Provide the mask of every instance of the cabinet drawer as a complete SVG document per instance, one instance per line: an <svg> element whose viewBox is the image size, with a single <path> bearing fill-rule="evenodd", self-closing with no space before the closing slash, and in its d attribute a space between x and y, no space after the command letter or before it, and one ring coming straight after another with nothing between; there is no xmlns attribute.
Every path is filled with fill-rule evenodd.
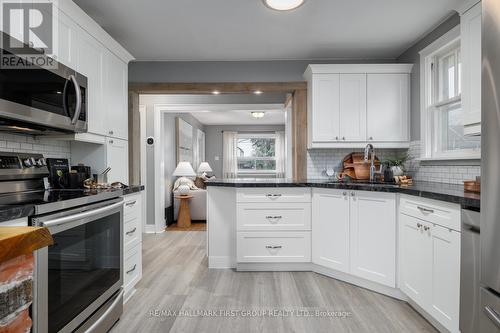
<svg viewBox="0 0 500 333"><path fill-rule="evenodd" d="M142 275L142 263L141 242L139 244L131 249L129 253L125 254L124 267L124 273L123 271L125 292L128 292L140 279Z"/></svg>
<svg viewBox="0 0 500 333"><path fill-rule="evenodd" d="M124 197L124 222L126 223L128 219L137 218L135 217L140 218L142 209L141 204L141 195L139 194L135 194L133 195L129 195Z"/></svg>
<svg viewBox="0 0 500 333"><path fill-rule="evenodd" d="M237 225L238 231L268 231L287 230L306 231L311 229L311 203L261 203L257 204L253 203L240 203L237 207Z"/></svg>
<svg viewBox="0 0 500 333"><path fill-rule="evenodd" d="M277 263L286 262L311 262L311 232L295 232L289 231L287 232L237 232L237 262L244 262L264 263L269 262Z"/></svg>
<svg viewBox="0 0 500 333"><path fill-rule="evenodd" d="M281 202L303 202L311 202L311 192L309 188L306 189L302 188L246 188L242 189L237 189L237 202L251 202L258 203Z"/></svg>
<svg viewBox="0 0 500 333"><path fill-rule="evenodd" d="M428 222L440 225L444 227L459 231L460 231L460 205L429 199L403 195L400 200L400 212L407 215L424 220Z"/></svg>
<svg viewBox="0 0 500 333"><path fill-rule="evenodd" d="M135 218L125 222L123 230L124 236L123 240L125 257L129 250L136 245L141 242L142 235L141 234L141 219Z"/></svg>

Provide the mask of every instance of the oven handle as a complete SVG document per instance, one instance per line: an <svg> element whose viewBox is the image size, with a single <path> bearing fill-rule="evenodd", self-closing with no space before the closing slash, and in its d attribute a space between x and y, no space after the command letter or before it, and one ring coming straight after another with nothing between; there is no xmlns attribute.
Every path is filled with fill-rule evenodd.
<svg viewBox="0 0 500 333"><path fill-rule="evenodd" d="M47 221L41 222L42 226L46 227L50 227L54 226L68 223L73 221L78 220L96 215L112 210L123 205L123 201L121 201L116 203L103 207L71 215L62 217Z"/></svg>
<svg viewBox="0 0 500 333"><path fill-rule="evenodd" d="M78 82L76 79L75 75L70 75L70 78L73 84L74 84L76 96L76 106L74 115L72 121L73 126L78 120L81 112L82 106L82 101L81 90Z"/></svg>

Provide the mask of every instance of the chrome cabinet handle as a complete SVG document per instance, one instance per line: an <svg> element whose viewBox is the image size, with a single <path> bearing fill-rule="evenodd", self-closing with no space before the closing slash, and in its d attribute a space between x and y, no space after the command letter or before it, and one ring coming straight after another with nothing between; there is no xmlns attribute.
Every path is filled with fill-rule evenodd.
<svg viewBox="0 0 500 333"><path fill-rule="evenodd" d="M369 140L373 140L373 137L369 137Z"/></svg>
<svg viewBox="0 0 500 333"><path fill-rule="evenodd" d="M135 263L134 265L130 270L126 271L126 274L129 274L133 272L134 271L135 271L137 265Z"/></svg>
<svg viewBox="0 0 500 333"><path fill-rule="evenodd" d="M421 223L417 223L417 228L421 228L423 225Z"/></svg>
<svg viewBox="0 0 500 333"><path fill-rule="evenodd" d="M355 192L351 192L351 197L354 197L355 196Z"/></svg>
<svg viewBox="0 0 500 333"><path fill-rule="evenodd" d="M346 140L345 137L341 137L343 138L341 139L345 141Z"/></svg>
<svg viewBox="0 0 500 333"><path fill-rule="evenodd" d="M339 140L339 137L337 136L336 135L335 140Z"/></svg>
<svg viewBox="0 0 500 333"><path fill-rule="evenodd" d="M133 229L127 232L126 231L126 235L130 235L134 233L136 233L134 232L138 229L135 227Z"/></svg>
<svg viewBox="0 0 500 333"><path fill-rule="evenodd" d="M281 197L283 195L279 194L267 194L266 197L271 198L277 197Z"/></svg>
<svg viewBox="0 0 500 333"><path fill-rule="evenodd" d="M424 230L427 231L431 228L427 226L424 226Z"/></svg>
<svg viewBox="0 0 500 333"><path fill-rule="evenodd" d="M343 196L347 196L347 192L344 191L343 194Z"/></svg>
<svg viewBox="0 0 500 333"><path fill-rule="evenodd" d="M272 246L268 245L267 247L266 245L266 249L280 249L283 247L281 246Z"/></svg>
<svg viewBox="0 0 500 333"><path fill-rule="evenodd" d="M417 208L421 211L425 213L434 213L434 210L432 209L424 208L426 207L417 206Z"/></svg>
<svg viewBox="0 0 500 333"><path fill-rule="evenodd" d="M110 135L113 135L114 133L113 129L112 131L111 129L109 132Z"/></svg>
<svg viewBox="0 0 500 333"><path fill-rule="evenodd" d="M113 144L115 142L113 140L109 140L109 144Z"/></svg>
<svg viewBox="0 0 500 333"><path fill-rule="evenodd" d="M266 216L266 219L280 219L283 217L281 216Z"/></svg>
<svg viewBox="0 0 500 333"><path fill-rule="evenodd" d="M135 200L130 202L127 202L125 205L129 207L135 205L137 201Z"/></svg>
<svg viewBox="0 0 500 333"><path fill-rule="evenodd" d="M485 306L484 309L485 312L488 318L499 328L500 328L500 314L489 306Z"/></svg>

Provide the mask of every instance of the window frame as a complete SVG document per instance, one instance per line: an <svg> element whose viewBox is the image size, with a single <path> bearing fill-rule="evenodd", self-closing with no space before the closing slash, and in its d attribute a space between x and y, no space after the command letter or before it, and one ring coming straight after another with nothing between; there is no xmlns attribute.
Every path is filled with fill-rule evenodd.
<svg viewBox="0 0 500 333"><path fill-rule="evenodd" d="M452 29L425 48L420 53L420 104L421 126L421 160L463 160L480 159L480 149L464 149L453 151L443 151L438 148L439 143L437 139L440 130L437 125L438 112L438 108L446 107L461 101L461 94L443 101L437 102L439 95L438 86L434 83L439 81L439 70L437 70L437 66L433 67L437 57L452 53L458 43L459 49L454 52L462 57L460 46L460 25ZM455 86L457 90L462 86L458 81L458 74L455 80ZM457 73L464 70L457 67Z"/></svg>
<svg viewBox="0 0 500 333"><path fill-rule="evenodd" d="M277 135L274 133L238 133L237 138L237 142L241 139L250 139L254 138L265 139L274 139L276 144ZM274 170L245 170L237 168L237 174L248 175L277 175L276 167ZM274 160L276 164L276 151L274 157L246 157L240 158L238 155L236 159L239 166L239 160ZM237 143L235 148L236 150L238 146Z"/></svg>

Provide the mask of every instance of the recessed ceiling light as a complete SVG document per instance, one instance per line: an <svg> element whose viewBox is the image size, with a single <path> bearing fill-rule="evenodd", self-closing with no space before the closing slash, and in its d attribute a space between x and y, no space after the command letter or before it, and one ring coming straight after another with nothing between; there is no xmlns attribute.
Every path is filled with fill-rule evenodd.
<svg viewBox="0 0 500 333"><path fill-rule="evenodd" d="M253 94L259 95L263 93L262 91L258 90L257 90L253 92L255 93Z"/></svg>
<svg viewBox="0 0 500 333"><path fill-rule="evenodd" d="M253 112L251 112L251 115L255 118L263 118L265 114L265 112L257 111Z"/></svg>
<svg viewBox="0 0 500 333"><path fill-rule="evenodd" d="M297 8L301 6L305 1L306 0L263 0L264 4L268 7L275 10L283 11L292 10Z"/></svg>
<svg viewBox="0 0 500 333"><path fill-rule="evenodd" d="M219 95L220 93L221 92L217 90L213 90L212 93L214 95Z"/></svg>

